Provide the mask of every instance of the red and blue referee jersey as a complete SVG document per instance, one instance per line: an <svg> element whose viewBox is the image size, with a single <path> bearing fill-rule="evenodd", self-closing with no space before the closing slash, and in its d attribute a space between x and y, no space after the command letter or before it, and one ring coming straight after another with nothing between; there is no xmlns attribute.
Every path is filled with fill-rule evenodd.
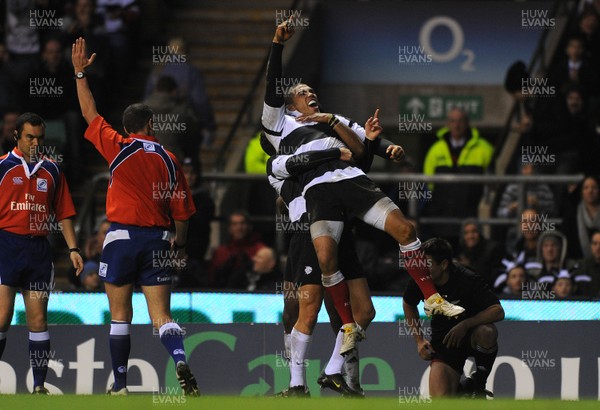
<svg viewBox="0 0 600 410"><path fill-rule="evenodd" d="M9 232L20 235L47 236L53 223L75 216L76 213L66 180L63 173L55 162L47 158L42 158L32 166L25 161L22 153L16 148L0 158L0 229Z"/></svg>
<svg viewBox="0 0 600 410"><path fill-rule="evenodd" d="M171 225L170 216L176 220L187 220L196 211L188 185L175 156L161 146L156 137L132 134L126 138L122 136L108 124L102 116L98 116L90 123L84 137L91 142L109 164L110 179L107 192L106 209L107 219L112 222L142 227L158 227L167 228Z"/></svg>

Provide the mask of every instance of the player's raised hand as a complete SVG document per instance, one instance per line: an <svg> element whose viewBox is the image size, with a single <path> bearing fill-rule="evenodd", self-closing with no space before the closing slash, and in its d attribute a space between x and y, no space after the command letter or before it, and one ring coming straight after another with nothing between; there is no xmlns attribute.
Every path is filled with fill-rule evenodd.
<svg viewBox="0 0 600 410"><path fill-rule="evenodd" d="M84 265L83 260L79 252L70 252L70 258L72 262L73 266L76 270L76 276L80 276L78 275L82 272Z"/></svg>
<svg viewBox="0 0 600 410"><path fill-rule="evenodd" d="M379 114L379 109L376 109L374 115L367 120L364 127L366 136L369 140L375 140L381 133L383 129L380 125L378 116Z"/></svg>
<svg viewBox="0 0 600 410"><path fill-rule="evenodd" d="M288 19L278 25L276 31L273 41L274 42L279 44L283 44L293 36L295 30L291 23L291 15Z"/></svg>
<svg viewBox="0 0 600 410"><path fill-rule="evenodd" d="M93 53L88 59L86 52L86 45L85 40L81 37L79 37L72 46L72 63L74 67L76 73L82 71L93 63L96 57L96 53Z"/></svg>
<svg viewBox="0 0 600 410"><path fill-rule="evenodd" d="M404 159L405 155L405 153L402 147L398 145L391 145L386 149L386 153L389 157L389 158L395 162L400 162Z"/></svg>

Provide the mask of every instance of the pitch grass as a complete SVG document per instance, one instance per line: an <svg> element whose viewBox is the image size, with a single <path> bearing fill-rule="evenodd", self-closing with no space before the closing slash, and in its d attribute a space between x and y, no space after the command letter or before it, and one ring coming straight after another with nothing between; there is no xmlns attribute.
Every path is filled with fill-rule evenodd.
<svg viewBox="0 0 600 410"><path fill-rule="evenodd" d="M212 410L230 409L243 410L279 410L336 409L351 410L410 409L433 410L479 410L483 409L502 410L593 409L598 409L600 403L595 400L568 401L540 399L536 400L520 400L498 399L489 401L457 399L440 399L429 402L411 403L401 402L396 398L368 398L364 400L336 398L288 399L280 399L268 397L255 397L249 398L225 396L205 396L197 398L187 398L180 396L164 396L160 399L152 395L137 395L133 394L127 397L114 397L103 395L72 395L54 396L0 395L0 408L5 409L32 409L36 410L57 409L111 410L122 409L142 410L147 409L181 409L188 408Z"/></svg>

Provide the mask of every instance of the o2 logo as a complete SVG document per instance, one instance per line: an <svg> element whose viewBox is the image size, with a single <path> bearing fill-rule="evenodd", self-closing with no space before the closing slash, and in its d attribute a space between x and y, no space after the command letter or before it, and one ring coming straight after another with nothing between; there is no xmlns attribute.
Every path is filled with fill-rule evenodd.
<svg viewBox="0 0 600 410"><path fill-rule="evenodd" d="M466 56L460 67L462 71L475 71L475 67L473 63L475 59L475 53L470 49L464 49L464 33L460 24L453 18L446 16L437 16L427 20L420 30L419 37L419 42L423 49L424 53L431 56L433 61L441 63L449 62L455 59L460 55ZM451 32L451 46L446 52L439 52L434 49L431 43L431 36L434 30L439 27L446 27Z"/></svg>

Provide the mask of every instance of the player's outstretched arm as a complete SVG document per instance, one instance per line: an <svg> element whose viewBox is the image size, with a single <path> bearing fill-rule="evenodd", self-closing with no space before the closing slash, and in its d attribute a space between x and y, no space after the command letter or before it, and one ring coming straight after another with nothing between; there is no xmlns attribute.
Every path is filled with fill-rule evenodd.
<svg viewBox="0 0 600 410"><path fill-rule="evenodd" d="M343 161L352 161L352 152L344 147L322 150L314 150L292 155L282 155L270 158L267 164L267 170L268 174L273 176L278 179L287 179L300 174L332 160L339 159Z"/></svg>
<svg viewBox="0 0 600 410"><path fill-rule="evenodd" d="M77 92L79 102L82 114L88 124L89 124L99 115L96 109L96 105L87 80L85 76L85 69L92 64L96 57L95 52L89 59L86 54L86 50L85 39L79 37L72 46L72 61L76 78ZM83 77L79 78L77 73L84 73Z"/></svg>
<svg viewBox="0 0 600 410"><path fill-rule="evenodd" d="M418 353L421 358L425 360L431 360L433 353L435 353L429 341L423 337L423 331L421 328L421 324L419 313L417 308L403 301L403 309L405 318L405 322L409 329L410 333L413 337L417 346Z"/></svg>
<svg viewBox="0 0 600 410"><path fill-rule="evenodd" d="M365 154L365 148L363 143L359 136L348 126L337 118L334 114L317 112L317 113L306 115L301 115L295 118L297 122L314 122L328 124L335 132L339 137L339 138L350 150L355 159L361 159Z"/></svg>
<svg viewBox="0 0 600 410"><path fill-rule="evenodd" d="M61 231L67 245L69 249L77 248L76 236L72 220L68 218L59 221L59 226L61 226ZM76 271L77 276L82 272L83 268L83 261L81 256L79 252L72 251L74 252L70 252L70 258Z"/></svg>

